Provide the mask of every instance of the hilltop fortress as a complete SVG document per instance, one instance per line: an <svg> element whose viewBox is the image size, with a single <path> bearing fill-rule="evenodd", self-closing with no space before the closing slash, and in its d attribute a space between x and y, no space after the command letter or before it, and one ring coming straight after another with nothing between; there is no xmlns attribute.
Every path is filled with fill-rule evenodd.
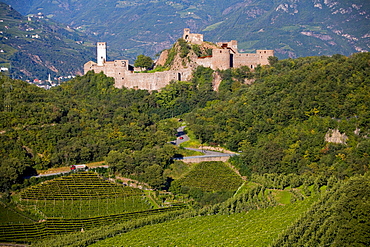
<svg viewBox="0 0 370 247"><path fill-rule="evenodd" d="M274 56L274 50L257 50L256 53L239 53L237 41L233 40L229 42L219 42L215 45L203 41L203 35L190 33L190 29L185 28L182 38L190 45L196 45L204 47L211 51L212 55L198 57L194 52L189 54L187 59L178 62L171 66L171 69L162 72L146 73L135 73L135 68L129 65L129 60L122 60L106 61L106 42L97 42L97 62L89 61L84 66L84 74L91 70L97 73L102 72L106 75L115 79L115 87L120 88L124 87L128 88L152 90L158 90L166 86L173 80L182 81L186 81L190 80L194 69L199 66L209 67L215 70L219 69L224 70L231 68L237 68L243 66L247 66L252 69L259 65L268 65L268 57ZM156 66L164 66L169 56L169 50L164 50L156 63Z"/></svg>

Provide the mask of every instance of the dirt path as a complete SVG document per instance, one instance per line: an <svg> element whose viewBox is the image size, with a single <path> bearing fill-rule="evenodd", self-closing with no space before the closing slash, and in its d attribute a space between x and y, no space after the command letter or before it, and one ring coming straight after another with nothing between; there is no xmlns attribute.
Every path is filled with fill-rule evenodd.
<svg viewBox="0 0 370 247"><path fill-rule="evenodd" d="M47 170L37 171L39 175L43 175L54 174L68 172L70 171L70 167L68 166L69 167L65 167L51 168ZM100 167L104 162L105 161L101 161L99 162L95 162L86 164L89 168L93 168Z"/></svg>

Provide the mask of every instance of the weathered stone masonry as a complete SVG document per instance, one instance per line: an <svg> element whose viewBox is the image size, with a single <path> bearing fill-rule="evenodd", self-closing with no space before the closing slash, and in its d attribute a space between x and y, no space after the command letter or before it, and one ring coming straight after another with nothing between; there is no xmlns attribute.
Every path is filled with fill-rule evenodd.
<svg viewBox="0 0 370 247"><path fill-rule="evenodd" d="M257 50L256 53L239 53L237 41L233 40L225 43L221 42L217 43L218 48L212 49L212 56L198 58L194 61L196 65L189 68L151 73L134 73L133 69L130 68L128 60L124 60L106 61L106 42L97 42L97 63L90 61L84 65L84 71L85 75L88 71L92 70L96 73L102 72L108 76L115 78L115 87L120 88L125 87L130 88L152 90L158 90L166 86L173 80L178 80L187 81L191 79L192 70L199 66L209 67L214 70L218 69L223 70L231 68L237 68L243 66L247 66L253 70L258 65L268 65L268 56L274 56L274 50ZM189 43L201 45L203 42L203 34L191 34L189 28L184 29L183 39Z"/></svg>
<svg viewBox="0 0 370 247"><path fill-rule="evenodd" d="M103 66L100 66L96 63L91 61L87 62L84 66L84 71L85 75L88 71L92 70L96 73L102 72L109 77L113 77L115 80L115 87L120 88L124 87L138 89L154 90L158 90L168 85L170 81L175 80L181 80L185 81L191 79L192 69L177 70L173 70L161 72L151 73L134 73L134 71L129 69L128 60L116 60L114 61L105 62Z"/></svg>

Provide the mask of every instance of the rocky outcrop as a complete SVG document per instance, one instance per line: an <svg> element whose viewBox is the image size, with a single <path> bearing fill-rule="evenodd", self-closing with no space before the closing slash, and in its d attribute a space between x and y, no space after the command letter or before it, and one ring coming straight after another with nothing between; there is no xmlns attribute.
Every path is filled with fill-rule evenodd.
<svg viewBox="0 0 370 247"><path fill-rule="evenodd" d="M346 145L346 142L348 138L345 133L341 134L338 129L329 129L325 136L325 141L328 142L340 144L342 144Z"/></svg>

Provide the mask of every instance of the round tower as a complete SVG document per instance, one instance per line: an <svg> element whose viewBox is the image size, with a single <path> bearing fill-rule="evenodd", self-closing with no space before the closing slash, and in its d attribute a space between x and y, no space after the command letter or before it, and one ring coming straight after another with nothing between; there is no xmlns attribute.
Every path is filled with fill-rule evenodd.
<svg viewBox="0 0 370 247"><path fill-rule="evenodd" d="M106 42L98 42L97 45L97 65L99 66L103 66L106 61Z"/></svg>

